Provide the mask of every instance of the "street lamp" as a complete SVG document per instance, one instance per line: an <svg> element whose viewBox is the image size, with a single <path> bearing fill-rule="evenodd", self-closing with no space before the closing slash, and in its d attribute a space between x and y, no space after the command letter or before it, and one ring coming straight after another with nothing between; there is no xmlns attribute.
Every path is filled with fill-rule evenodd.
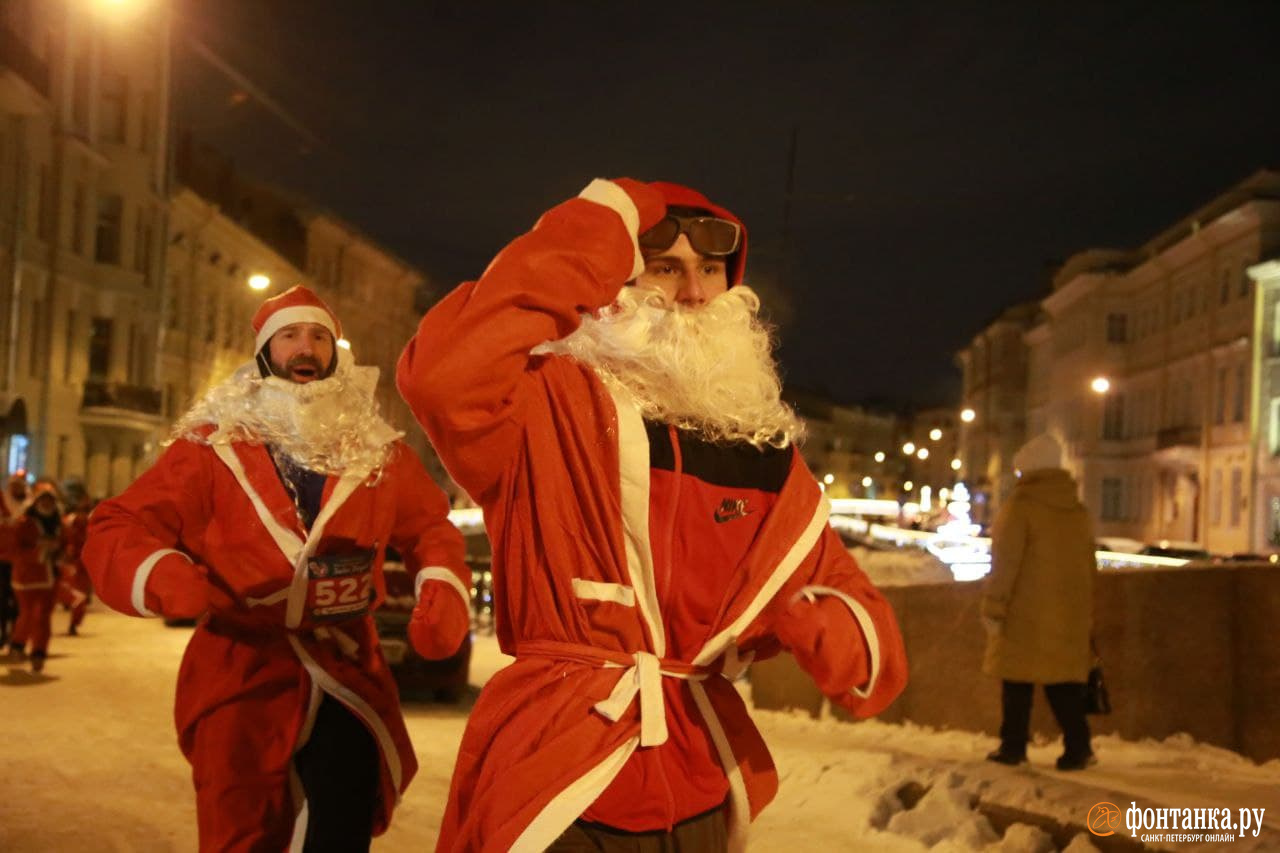
<svg viewBox="0 0 1280 853"><path fill-rule="evenodd" d="M834 481L834 475L828 472L823 478L823 482L827 485L831 485Z"/></svg>
<svg viewBox="0 0 1280 853"><path fill-rule="evenodd" d="M1098 376L1091 381L1090 386L1092 391L1100 395L1105 394L1109 391L1111 384L1109 380L1103 376Z"/></svg>
<svg viewBox="0 0 1280 853"><path fill-rule="evenodd" d="M905 492L909 492L913 490L914 484L912 480L908 480L903 483L903 489Z"/></svg>
<svg viewBox="0 0 1280 853"><path fill-rule="evenodd" d="M256 273L249 276L248 280L248 284L251 289L258 291L267 289L271 283L270 277L261 273Z"/></svg>
<svg viewBox="0 0 1280 853"><path fill-rule="evenodd" d="M961 411L960 416L961 420L966 423L970 423L974 421L976 417L976 413L974 409L967 407Z"/></svg>
<svg viewBox="0 0 1280 853"><path fill-rule="evenodd" d="M918 459L923 460L927 459L929 456L929 449L921 447L917 452L916 455Z"/></svg>
<svg viewBox="0 0 1280 853"><path fill-rule="evenodd" d="M915 452L916 448L913 442L906 442L902 447L902 452L907 455L911 455Z"/></svg>
<svg viewBox="0 0 1280 853"><path fill-rule="evenodd" d="M958 458L953 458L950 463L951 469L955 471L959 471L962 466L962 461Z"/></svg>
<svg viewBox="0 0 1280 853"><path fill-rule="evenodd" d="M864 476L861 481L862 486L865 488L869 488L872 484L872 478L869 476Z"/></svg>
<svg viewBox="0 0 1280 853"><path fill-rule="evenodd" d="M942 436L942 432L940 428L935 428L930 431L929 436L930 440L936 441L940 440Z"/></svg>
<svg viewBox="0 0 1280 853"><path fill-rule="evenodd" d="M880 463L884 463L886 456L883 451L877 451L874 455L875 462Z"/></svg>
<svg viewBox="0 0 1280 853"><path fill-rule="evenodd" d="M351 348L351 343L345 337L337 339L336 344L338 347L349 351Z"/></svg>

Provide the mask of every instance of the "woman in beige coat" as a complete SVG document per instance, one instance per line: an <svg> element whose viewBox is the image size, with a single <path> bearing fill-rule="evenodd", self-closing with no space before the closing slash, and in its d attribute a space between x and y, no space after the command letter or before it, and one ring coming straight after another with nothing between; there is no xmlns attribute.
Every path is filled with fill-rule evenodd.
<svg viewBox="0 0 1280 853"><path fill-rule="evenodd" d="M1025 761L1034 684L1041 684L1064 737L1064 752L1057 762L1059 770L1077 770L1094 763L1086 714L1086 681L1090 666L1093 587L1096 564L1092 522L1078 497L1076 481L1061 466L1061 447L1053 437L1041 434L1022 447L1013 459L1020 479L996 519L992 534L992 571L985 584L980 610L989 634L983 671L1002 679L1001 747L987 758L1010 765Z"/></svg>

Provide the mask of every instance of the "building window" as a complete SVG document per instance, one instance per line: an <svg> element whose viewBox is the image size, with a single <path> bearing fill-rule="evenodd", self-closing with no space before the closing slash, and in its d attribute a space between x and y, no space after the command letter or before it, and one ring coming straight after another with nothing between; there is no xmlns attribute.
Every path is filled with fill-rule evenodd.
<svg viewBox="0 0 1280 853"><path fill-rule="evenodd" d="M121 251L120 242L123 213L123 199L119 194L106 193L99 195L97 221L95 233L95 261L101 263L116 264L120 263Z"/></svg>
<svg viewBox="0 0 1280 853"><path fill-rule="evenodd" d="M1236 378L1233 399L1233 422L1239 423L1243 422L1245 414L1245 397L1246 375L1245 365L1241 364L1236 367Z"/></svg>
<svg viewBox="0 0 1280 853"><path fill-rule="evenodd" d="M73 310L68 310L66 317L63 381L70 381L76 352L75 344L77 340L78 313Z"/></svg>
<svg viewBox="0 0 1280 853"><path fill-rule="evenodd" d="M106 379L110 369L113 333L113 319L104 317L92 317L88 353L88 374L91 378L101 380Z"/></svg>
<svg viewBox="0 0 1280 853"><path fill-rule="evenodd" d="M1219 468L1212 472L1210 495L1210 522L1212 526L1220 526L1222 519L1222 472Z"/></svg>
<svg viewBox="0 0 1280 853"><path fill-rule="evenodd" d="M1102 435L1103 440L1121 440L1124 436L1124 395L1117 393L1105 396L1103 416Z"/></svg>
<svg viewBox="0 0 1280 853"><path fill-rule="evenodd" d="M41 164L38 176L36 220L36 232L39 239L47 242L51 241L53 233L54 207L54 191L49 167Z"/></svg>
<svg viewBox="0 0 1280 853"><path fill-rule="evenodd" d="M104 141L121 144L127 141L127 117L128 79L124 74L106 71L102 74L100 79L101 93L101 130Z"/></svg>
<svg viewBox="0 0 1280 853"><path fill-rule="evenodd" d="M1241 298L1247 297L1251 291L1252 280L1248 274L1246 264L1241 264L1238 274L1238 284L1237 295Z"/></svg>
<svg viewBox="0 0 1280 853"><path fill-rule="evenodd" d="M31 378L38 378L40 374L44 324L43 317L45 306L42 301L32 301L31 306L31 329L28 367Z"/></svg>
<svg viewBox="0 0 1280 853"><path fill-rule="evenodd" d="M1105 521L1122 521L1122 480L1118 478L1107 477L1102 479L1101 488L1101 518Z"/></svg>
<svg viewBox="0 0 1280 853"><path fill-rule="evenodd" d="M1106 325L1106 339L1108 343L1124 343L1127 339L1127 316L1124 314L1113 314L1107 314Z"/></svg>
<svg viewBox="0 0 1280 853"><path fill-rule="evenodd" d="M71 226L72 231L70 241L72 252L84 256L85 244L84 237L85 231L86 200L87 196L85 183L81 181L76 183L73 195Z"/></svg>
<svg viewBox="0 0 1280 853"><path fill-rule="evenodd" d="M1227 369L1224 367L1218 370L1216 388L1214 419L1214 423L1219 425L1223 424L1225 419L1227 375Z"/></svg>
<svg viewBox="0 0 1280 853"><path fill-rule="evenodd" d="M1240 526L1243 506L1243 483L1242 470L1237 467L1232 469L1231 474L1230 499L1230 526L1234 528Z"/></svg>

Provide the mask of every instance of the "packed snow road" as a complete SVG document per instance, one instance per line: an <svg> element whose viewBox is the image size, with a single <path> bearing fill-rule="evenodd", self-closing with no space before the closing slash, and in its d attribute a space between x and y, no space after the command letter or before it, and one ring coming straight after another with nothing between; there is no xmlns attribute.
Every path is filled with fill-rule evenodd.
<svg viewBox="0 0 1280 853"><path fill-rule="evenodd" d="M1122 822L1116 837L1102 839L1082 831L1091 808L1102 801L1118 806L1239 809L1265 809L1262 830L1226 845L1235 851L1280 850L1280 760L1259 766L1229 752L1176 738L1157 744L1098 737L1099 766L1073 775L1051 770L1057 744L1032 746L1030 767L1012 769L982 761L995 739L966 732L935 732L911 726L818 720L761 711L756 715L781 772L781 792L752 828L751 850L1016 851L1139 849L1115 845L1130 834ZM47 670L38 677L14 663L0 670L0 849L8 853L61 853L65 851L192 851L196 845L194 804L188 768L176 746L171 712L173 679L190 632L94 609L78 637L54 636ZM433 849L454 758L466 720L466 701L459 706L412 704L404 709L421 766L387 834L373 843L377 851L419 851ZM505 662L491 638L478 637L473 653L471 679L478 686ZM1177 842L1149 845L1168 850L1224 849L1222 844ZM55 614L55 631L64 629L65 615Z"/></svg>

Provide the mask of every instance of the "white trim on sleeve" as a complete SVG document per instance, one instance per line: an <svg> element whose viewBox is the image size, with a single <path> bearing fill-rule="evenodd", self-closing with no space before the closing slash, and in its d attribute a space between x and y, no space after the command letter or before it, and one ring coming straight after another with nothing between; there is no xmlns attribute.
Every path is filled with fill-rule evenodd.
<svg viewBox="0 0 1280 853"><path fill-rule="evenodd" d="M878 637L873 620L863 605L842 590L824 586L806 586L801 589L799 594L813 602L819 594L837 598L848 608L860 627L866 642L870 663L870 673L865 688L852 688L849 692L860 698L868 698L876 683L880 672L880 651Z"/></svg>
<svg viewBox="0 0 1280 853"><path fill-rule="evenodd" d="M638 243L639 225L639 212L629 195L616 183L602 179L595 179L579 194L579 198L599 204L614 210L622 219L627 228L633 244L634 256L633 268L629 280L637 277L645 270L644 258Z"/></svg>
<svg viewBox="0 0 1280 853"><path fill-rule="evenodd" d="M145 594L146 584L152 571L161 559L170 554L181 556L189 563L193 562L187 555L180 551L172 549L158 549L141 562L135 571L131 592L131 604L138 613L145 617L156 617L160 615L149 610L145 604Z"/></svg>
<svg viewBox="0 0 1280 853"><path fill-rule="evenodd" d="M614 603L629 607L635 607L635 593L632 587L621 584L593 581L580 578L572 578L572 589L576 598Z"/></svg>
<svg viewBox="0 0 1280 853"><path fill-rule="evenodd" d="M470 591L454 572L444 567L437 566L423 567L415 577L414 598L415 602L418 600L423 583L429 580L443 581L451 586L462 598L465 607L470 608L471 604L471 598Z"/></svg>
<svg viewBox="0 0 1280 853"><path fill-rule="evenodd" d="M749 826L750 805L741 769L728 737L710 700L701 684L691 681L689 686L696 705L706 724L730 786L730 802L726 819L728 826L728 850L738 853L745 850Z"/></svg>

